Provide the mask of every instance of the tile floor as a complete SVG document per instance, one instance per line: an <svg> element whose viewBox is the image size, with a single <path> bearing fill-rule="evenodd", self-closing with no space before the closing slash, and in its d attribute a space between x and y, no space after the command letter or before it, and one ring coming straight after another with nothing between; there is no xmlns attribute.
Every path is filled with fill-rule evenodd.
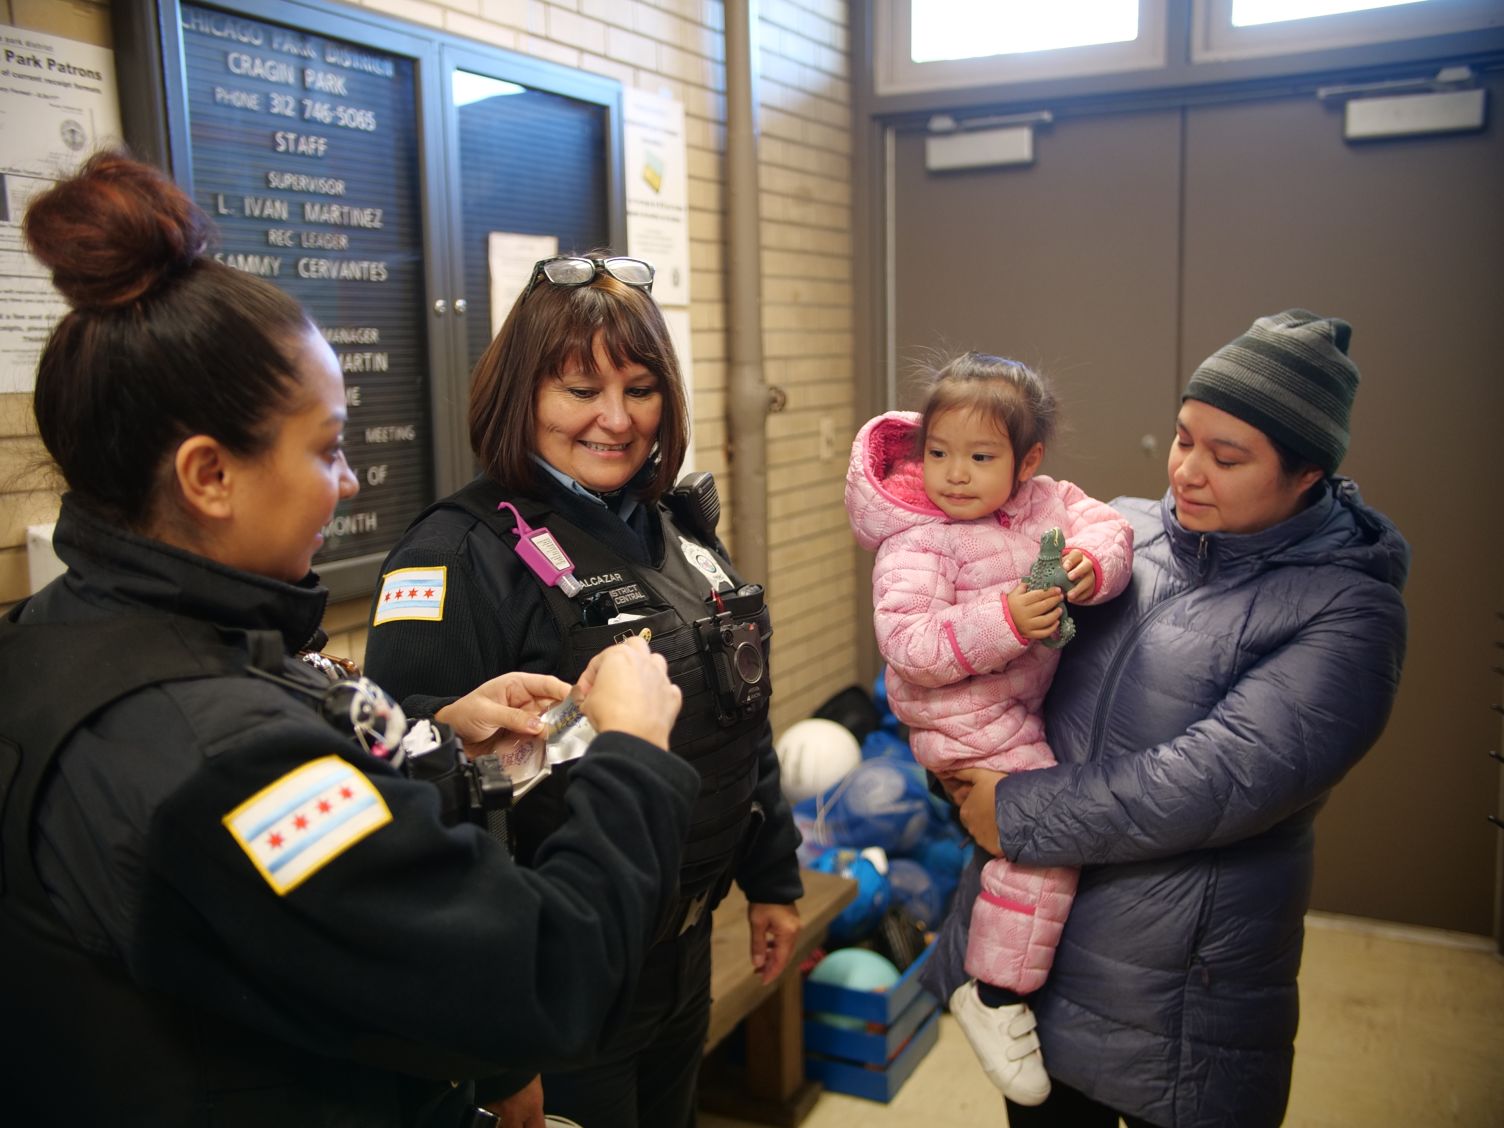
<svg viewBox="0 0 1504 1128"><path fill-rule="evenodd" d="M1494 1128L1504 1127L1504 962L1484 938L1391 926L1314 913L1310 916L1302 972L1302 1017L1287 1125L1291 1128L1376 1128L1380 1126ZM942 1016L939 1042L888 1106L834 1093L823 1094L801 1128L1003 1128L1006 1119L1000 1098L982 1075L965 1040L949 1016ZM699 1128L751 1128L742 1121L702 1115Z"/></svg>

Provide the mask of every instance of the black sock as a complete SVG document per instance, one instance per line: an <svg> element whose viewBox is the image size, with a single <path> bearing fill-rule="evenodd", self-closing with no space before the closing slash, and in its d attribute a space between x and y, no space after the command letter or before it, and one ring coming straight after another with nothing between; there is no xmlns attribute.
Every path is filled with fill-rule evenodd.
<svg viewBox="0 0 1504 1128"><path fill-rule="evenodd" d="M1009 989L983 982L978 980L978 996L983 1005L994 1008L1018 1003L1023 1001L1024 997Z"/></svg>

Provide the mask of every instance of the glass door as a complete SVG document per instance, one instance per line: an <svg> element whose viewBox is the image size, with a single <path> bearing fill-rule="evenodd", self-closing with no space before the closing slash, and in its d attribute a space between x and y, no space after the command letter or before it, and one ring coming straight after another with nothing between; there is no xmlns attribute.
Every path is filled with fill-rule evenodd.
<svg viewBox="0 0 1504 1128"><path fill-rule="evenodd" d="M549 255L625 245L625 218L616 174L621 146L621 95L618 83L579 72L569 72L564 87L559 71L520 57L500 60L494 55L450 47L444 51L449 212L451 219L451 263L450 330L465 364L465 379L454 390L455 404L444 413L456 426L449 463L458 485L474 473L464 421L469 372L489 344L529 276L535 260Z"/></svg>

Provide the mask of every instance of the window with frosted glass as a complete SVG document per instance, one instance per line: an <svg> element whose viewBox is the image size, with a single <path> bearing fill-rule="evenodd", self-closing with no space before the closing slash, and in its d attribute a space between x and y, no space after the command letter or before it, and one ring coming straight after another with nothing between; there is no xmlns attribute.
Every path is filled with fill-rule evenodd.
<svg viewBox="0 0 1504 1128"><path fill-rule="evenodd" d="M1150 69L1165 65L1165 0L961 0L877 0L874 10L877 51L875 77L878 93L885 94Z"/></svg>
<svg viewBox="0 0 1504 1128"><path fill-rule="evenodd" d="M1344 13L1425 3L1430 0L1233 0L1231 11L1231 24L1236 27L1254 26Z"/></svg>
<svg viewBox="0 0 1504 1128"><path fill-rule="evenodd" d="M998 3L994 0L913 0L910 6L910 58L918 63L1040 51L1134 41L1139 35L1139 0L1089 0L1068 4L1049 2L1023 3Z"/></svg>
<svg viewBox="0 0 1504 1128"><path fill-rule="evenodd" d="M1195 0L1191 59L1195 62L1306 53L1469 32L1504 26L1504 4L1497 0Z"/></svg>

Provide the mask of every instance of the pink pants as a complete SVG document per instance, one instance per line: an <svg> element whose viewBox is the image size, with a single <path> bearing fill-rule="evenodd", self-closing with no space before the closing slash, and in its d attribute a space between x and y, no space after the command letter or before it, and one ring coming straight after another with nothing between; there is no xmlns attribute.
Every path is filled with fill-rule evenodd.
<svg viewBox="0 0 1504 1128"><path fill-rule="evenodd" d="M1080 870L1074 867L1034 867L995 858L982 868L982 888L973 907L965 963L967 973L981 981L1027 995L1043 985L1052 966L1058 942L1076 890Z"/></svg>
<svg viewBox="0 0 1504 1128"><path fill-rule="evenodd" d="M1035 867L995 857L982 868L981 891L973 907L965 963L966 972L980 981L1029 995L1045 983L1077 886L1080 871L1074 867ZM1006 749L980 756L932 729L915 728L910 741L920 763L943 777L960 768L977 767L1012 773L1053 766L1056 762L1047 742L1039 738L1037 721L1034 733Z"/></svg>

